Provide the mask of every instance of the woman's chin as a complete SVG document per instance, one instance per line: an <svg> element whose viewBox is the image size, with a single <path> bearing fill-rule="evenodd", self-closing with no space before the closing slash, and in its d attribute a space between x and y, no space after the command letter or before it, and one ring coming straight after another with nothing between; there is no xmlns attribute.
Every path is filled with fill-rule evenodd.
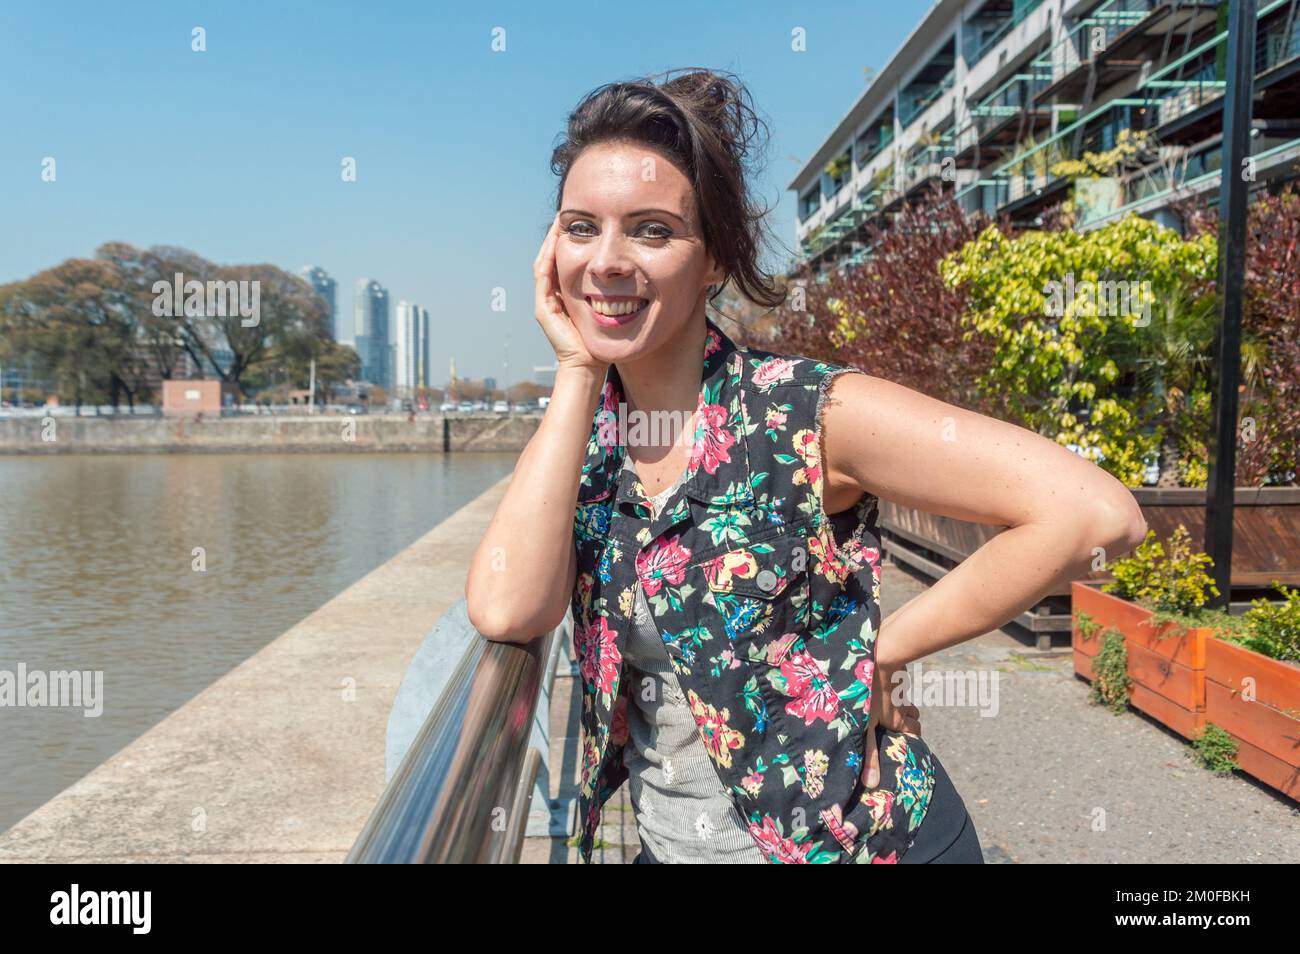
<svg viewBox="0 0 1300 954"><path fill-rule="evenodd" d="M647 325L640 320L616 327L606 327L590 321L581 331L587 351L598 360L604 363L611 363L633 359L645 351L644 343L646 338Z"/></svg>

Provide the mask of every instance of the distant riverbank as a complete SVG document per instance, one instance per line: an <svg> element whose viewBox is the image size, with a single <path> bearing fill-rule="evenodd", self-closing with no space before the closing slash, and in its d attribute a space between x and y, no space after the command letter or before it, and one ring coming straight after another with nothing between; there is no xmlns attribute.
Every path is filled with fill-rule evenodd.
<svg viewBox="0 0 1300 954"><path fill-rule="evenodd" d="M71 454L308 452L312 453L399 452L520 452L540 423L541 414L495 415L366 415L349 416L129 417L88 416L28 417L0 419L0 454Z"/></svg>

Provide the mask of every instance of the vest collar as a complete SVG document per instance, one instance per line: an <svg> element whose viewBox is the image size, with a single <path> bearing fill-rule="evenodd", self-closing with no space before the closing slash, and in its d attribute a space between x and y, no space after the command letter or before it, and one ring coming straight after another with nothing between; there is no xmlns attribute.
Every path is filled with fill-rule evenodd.
<svg viewBox="0 0 1300 954"><path fill-rule="evenodd" d="M701 383L697 401L697 423L687 470L687 479L668 497L658 518L650 522L648 540L690 516L680 499L683 493L703 505L753 507L755 502L745 438L746 433L744 403L738 398L744 352L706 315L706 331L701 368ZM625 399L616 365L610 364L607 375L583 472L592 477L592 484L580 486L579 502L601 499L613 491L614 506L635 519L650 521L650 502L633 468L627 465L626 445L619 439L619 409Z"/></svg>

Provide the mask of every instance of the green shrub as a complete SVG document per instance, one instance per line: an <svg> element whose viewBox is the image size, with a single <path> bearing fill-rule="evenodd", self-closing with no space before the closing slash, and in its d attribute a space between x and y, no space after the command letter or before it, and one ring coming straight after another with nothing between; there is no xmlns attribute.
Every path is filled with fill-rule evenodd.
<svg viewBox="0 0 1300 954"><path fill-rule="evenodd" d="M1230 775L1237 766L1235 761L1238 747L1235 739L1223 729L1213 723L1207 723L1202 733L1192 742L1193 756L1197 763L1221 776Z"/></svg>
<svg viewBox="0 0 1300 954"><path fill-rule="evenodd" d="M1115 714L1123 713L1128 707L1128 692L1130 680L1127 674L1127 650L1122 634L1111 627L1102 635L1102 647L1093 661L1093 679L1091 684L1089 698L1092 703L1105 705Z"/></svg>
<svg viewBox="0 0 1300 954"><path fill-rule="evenodd" d="M1231 618L1230 622L1216 627L1216 636L1268 657L1288 662L1300 662L1300 590L1273 580L1272 585L1282 594L1284 601L1281 605L1275 605L1266 599L1252 600L1252 608L1240 617Z"/></svg>
<svg viewBox="0 0 1300 954"><path fill-rule="evenodd" d="M1138 603L1154 611L1176 617L1187 617L1189 621L1199 621L1201 612L1210 594L1219 595L1219 591L1206 570L1214 564L1209 554L1192 550L1190 535L1181 523L1168 540L1168 553L1153 530L1149 530L1146 539L1136 548L1134 557L1118 560L1108 566L1116 579L1102 586L1103 591Z"/></svg>

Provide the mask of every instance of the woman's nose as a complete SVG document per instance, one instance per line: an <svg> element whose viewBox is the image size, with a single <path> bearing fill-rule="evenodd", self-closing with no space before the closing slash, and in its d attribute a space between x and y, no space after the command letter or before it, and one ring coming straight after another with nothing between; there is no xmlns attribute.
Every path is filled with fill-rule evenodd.
<svg viewBox="0 0 1300 954"><path fill-rule="evenodd" d="M630 271L632 267L626 238L621 233L607 232L600 237L595 247L591 261L591 270L600 273L624 273Z"/></svg>

